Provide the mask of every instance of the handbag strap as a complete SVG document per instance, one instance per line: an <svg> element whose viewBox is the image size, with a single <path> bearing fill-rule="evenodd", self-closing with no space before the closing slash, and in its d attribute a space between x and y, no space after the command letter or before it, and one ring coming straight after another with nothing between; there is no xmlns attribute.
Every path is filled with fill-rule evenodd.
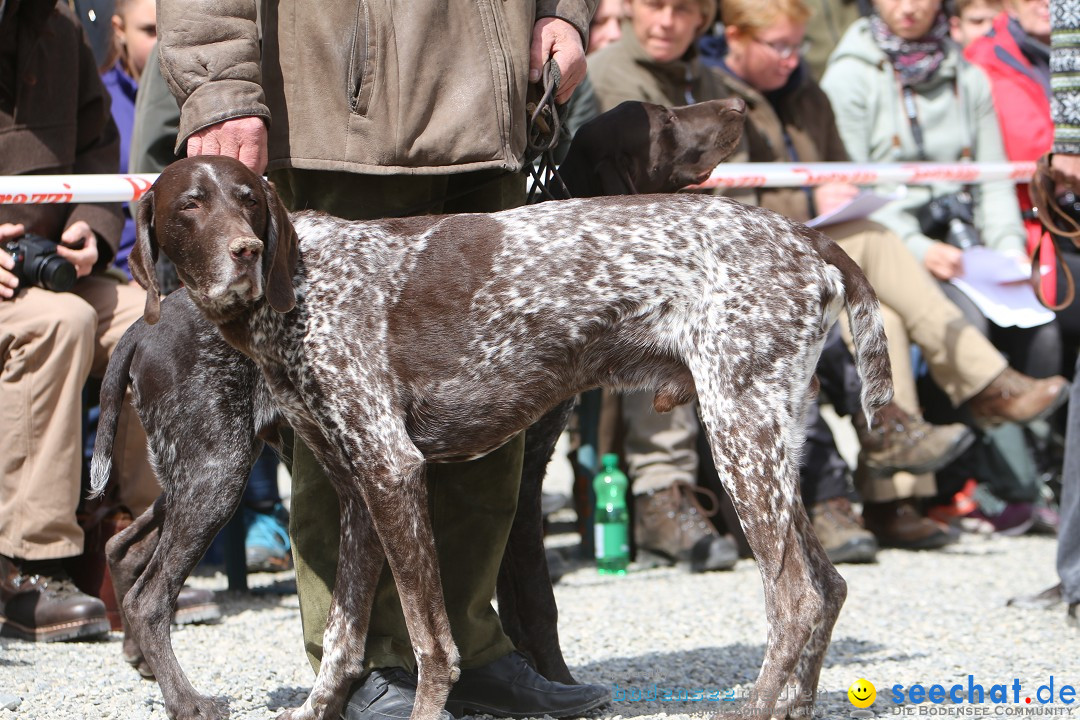
<svg viewBox="0 0 1080 720"><path fill-rule="evenodd" d="M1075 281L1067 263L1057 263L1057 253L1053 242L1040 242L1035 244L1031 255L1032 277L1038 299L1048 308L1055 311L1061 311L1072 303L1075 297ZM1076 246L1080 248L1080 223L1063 211L1055 200L1054 188L1055 184L1051 170L1051 153L1043 153L1036 163L1036 168L1029 187L1029 191L1036 216L1044 228L1054 236L1070 239ZM1049 261L1051 265L1060 265L1065 279L1066 291L1064 300L1060 303L1054 303L1051 299L1046 298L1042 288L1039 258L1041 249L1045 244L1049 248L1048 253L1054 253L1054 258ZM1072 229L1064 229L1057 224L1061 219Z"/></svg>

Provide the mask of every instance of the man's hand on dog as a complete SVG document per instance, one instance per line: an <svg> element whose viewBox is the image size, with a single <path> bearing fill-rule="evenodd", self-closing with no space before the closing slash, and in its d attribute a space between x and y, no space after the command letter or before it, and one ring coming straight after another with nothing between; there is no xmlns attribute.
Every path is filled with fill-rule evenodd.
<svg viewBox="0 0 1080 720"><path fill-rule="evenodd" d="M234 118L209 126L191 135L187 143L187 153L189 157L204 155L223 155L238 159L260 176L264 173L268 160L268 138L267 127L261 118L252 116Z"/></svg>

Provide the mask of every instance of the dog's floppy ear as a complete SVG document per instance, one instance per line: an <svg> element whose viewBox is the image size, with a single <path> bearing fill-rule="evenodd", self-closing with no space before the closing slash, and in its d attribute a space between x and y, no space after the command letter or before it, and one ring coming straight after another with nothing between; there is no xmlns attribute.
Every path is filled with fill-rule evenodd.
<svg viewBox="0 0 1080 720"><path fill-rule="evenodd" d="M265 243L266 247L266 260L270 265L267 277L265 295L271 307L279 313L289 312L295 307L296 301L293 283L293 279L298 261L298 238L287 212L271 183L263 179L262 183L267 202L268 214Z"/></svg>
<svg viewBox="0 0 1080 720"><path fill-rule="evenodd" d="M160 319L160 295L155 266L158 253L154 221L154 194L152 189L144 194L138 204L136 214L136 242L129 257L129 268L134 278L147 292L144 314L147 323L153 325Z"/></svg>

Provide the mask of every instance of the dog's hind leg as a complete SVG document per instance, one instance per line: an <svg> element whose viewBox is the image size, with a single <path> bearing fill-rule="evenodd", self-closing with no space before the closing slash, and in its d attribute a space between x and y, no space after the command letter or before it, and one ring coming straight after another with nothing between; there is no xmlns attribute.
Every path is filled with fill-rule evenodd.
<svg viewBox="0 0 1080 720"><path fill-rule="evenodd" d="M214 537L226 523L239 505L253 456L246 453L234 452L226 458L233 461L223 467L215 453L192 452L189 456L205 463L194 467L172 466L172 481L163 483L166 489L156 503L162 513L159 541L147 565L123 597L122 610L134 641L160 686L167 711L171 718L221 718L225 715L213 700L199 694L190 683L176 659L171 643L171 623L176 599L184 582L206 551ZM256 453L261 443L254 443L250 453Z"/></svg>
<svg viewBox="0 0 1080 720"><path fill-rule="evenodd" d="M768 384L745 387L735 399L721 395L716 373L695 373L701 414L719 475L734 504L744 532L758 562L763 582L769 631L763 664L751 699L735 713L740 718L786 717L789 712L812 712L812 700L792 706L775 707L782 693L812 694L815 687L786 688L793 673L798 680L815 684L831 629L846 591L843 580L829 564L820 562L821 551L801 501L798 477L798 453L802 429L801 418L793 417L780 379L770 388Z"/></svg>
<svg viewBox="0 0 1080 720"><path fill-rule="evenodd" d="M510 532L499 572L497 590L499 614L503 628L516 647L531 656L539 673L548 679L566 684L577 684L565 663L558 637L557 619L558 613L547 563L543 537L543 519L541 509L542 482L556 443L572 412L574 400L570 399L554 408L526 431L524 461L517 511Z"/></svg>
<svg viewBox="0 0 1080 720"><path fill-rule="evenodd" d="M144 678L153 679L153 674L132 634L129 620L123 610L123 600L145 569L159 544L161 526L165 515L164 500L160 497L130 525L108 541L105 550L115 595L121 618L124 634L122 653L124 660L133 666Z"/></svg>

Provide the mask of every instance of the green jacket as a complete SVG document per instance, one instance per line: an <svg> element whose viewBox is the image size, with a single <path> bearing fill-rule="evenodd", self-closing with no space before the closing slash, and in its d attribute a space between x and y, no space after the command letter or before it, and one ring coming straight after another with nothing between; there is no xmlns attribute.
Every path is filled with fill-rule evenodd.
<svg viewBox="0 0 1080 720"><path fill-rule="evenodd" d="M852 162L907 162L920 160L917 147L891 63L872 38L868 19L860 19L850 27L831 57L821 85L831 101L840 134ZM924 135L927 159L934 162L960 162L963 148L969 147L976 162L1007 162L989 81L982 69L964 61L959 47L950 42L943 63L932 77L915 88L918 123ZM1025 235L1012 181L997 181L978 184L974 189L976 224L986 245L995 249L1024 251ZM920 232L916 212L934 196L958 191L963 186L956 182L935 182L928 185L908 185L905 197L876 213L872 218L896 232L921 261L933 240ZM896 191L895 185L883 185L881 191Z"/></svg>
<svg viewBox="0 0 1080 720"><path fill-rule="evenodd" d="M264 4L262 54L258 39L255 0L161 0L157 13L162 73L183 107L177 148L195 131L232 117L256 115L269 121L269 171L287 167L378 174L438 174L497 168L515 170L521 167L525 145L525 99L532 29L537 17L555 16L568 20L585 38L596 0L409 0L331 0L315 4L292 0Z"/></svg>

